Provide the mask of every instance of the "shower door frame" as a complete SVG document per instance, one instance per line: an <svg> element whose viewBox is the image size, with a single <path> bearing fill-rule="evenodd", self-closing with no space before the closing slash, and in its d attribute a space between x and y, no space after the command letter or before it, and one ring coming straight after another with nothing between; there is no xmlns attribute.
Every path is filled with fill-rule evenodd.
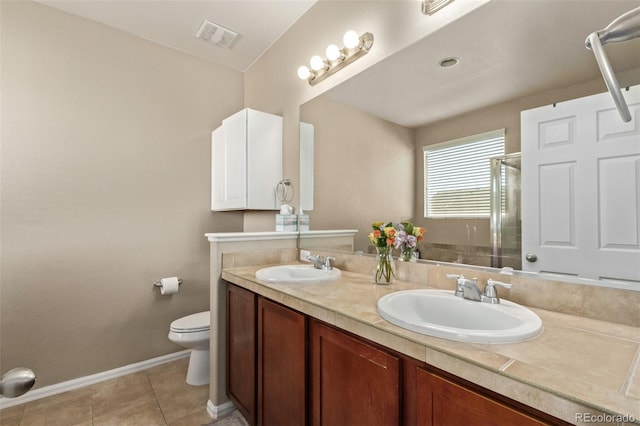
<svg viewBox="0 0 640 426"><path fill-rule="evenodd" d="M503 191L502 166L505 162L516 158L521 160L521 152L517 152L496 157L490 158L490 228L491 248L490 263L492 267L501 268L503 263L502 254L502 233L503 223L502 219L503 211L502 207Z"/></svg>

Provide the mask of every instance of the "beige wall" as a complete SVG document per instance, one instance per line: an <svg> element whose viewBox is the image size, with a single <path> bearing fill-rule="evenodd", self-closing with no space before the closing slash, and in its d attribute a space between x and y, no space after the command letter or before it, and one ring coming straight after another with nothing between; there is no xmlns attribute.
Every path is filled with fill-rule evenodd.
<svg viewBox="0 0 640 426"><path fill-rule="evenodd" d="M30 2L1 1L1 86L2 254L0 291L1 325L0 373L21 365L35 369L40 387L182 350L166 339L170 322L182 315L209 309L209 245L203 233L242 230L242 213L211 213L210 208L210 132L225 117L243 107L243 75L107 27ZM185 281L177 295L164 297L152 283L163 276L180 275Z"/></svg>
<svg viewBox="0 0 640 426"><path fill-rule="evenodd" d="M520 113L525 110L607 91L603 79L599 79L566 87L561 89L491 106L483 109L428 125L416 129L415 162L416 169L415 182L415 198L414 221L428 229L428 241L435 243L464 244L468 243L466 224L477 227L476 245L490 247L489 220L435 219L423 219L424 172L423 155L423 147L429 145L505 127L506 153L520 152ZM640 68L618 73L618 79L622 87L626 86L640 84Z"/></svg>
<svg viewBox="0 0 640 426"><path fill-rule="evenodd" d="M314 209L310 216L310 229L360 229L355 239L355 249L366 251L370 243L367 237L371 230L371 223L375 221L400 221L411 219L414 191L413 185L414 169L414 131L377 118L339 103L333 102L326 96L320 96L302 106L300 114L301 121L314 124L315 141L314 148L315 176Z"/></svg>

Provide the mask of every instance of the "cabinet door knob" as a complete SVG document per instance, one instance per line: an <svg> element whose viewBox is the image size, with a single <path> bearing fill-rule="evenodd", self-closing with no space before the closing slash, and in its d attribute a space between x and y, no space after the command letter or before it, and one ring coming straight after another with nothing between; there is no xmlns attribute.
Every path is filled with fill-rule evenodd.
<svg viewBox="0 0 640 426"><path fill-rule="evenodd" d="M529 262L533 263L537 261L537 255L534 253L528 253L525 255L525 259Z"/></svg>

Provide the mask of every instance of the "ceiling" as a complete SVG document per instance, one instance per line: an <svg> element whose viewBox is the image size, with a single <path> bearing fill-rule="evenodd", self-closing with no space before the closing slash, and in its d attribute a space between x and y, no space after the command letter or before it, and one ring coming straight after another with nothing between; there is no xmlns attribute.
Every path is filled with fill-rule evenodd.
<svg viewBox="0 0 640 426"><path fill-rule="evenodd" d="M621 14L640 5L638 0L493 0L330 90L332 98L403 126L415 127L498 103L599 78L600 74L592 52L583 47L588 34L604 27ZM35 0L40 3L117 28L155 42L239 71L245 71L314 4L314 0L43 0ZM605 46L605 50L616 72L640 66L640 38L634 40ZM222 48L194 37L205 18L240 34L229 48ZM459 57L459 64L450 68L439 68L439 62L446 57Z"/></svg>
<svg viewBox="0 0 640 426"><path fill-rule="evenodd" d="M579 83L601 78L593 53L585 48L584 42L589 33L605 27L621 14L640 6L640 1L584 0L493 0L405 49L385 59L329 91L331 98L392 122L408 127L415 127L498 103L525 97ZM640 37L629 41L606 45L604 49L616 73L640 66ZM441 68L438 62L447 57L459 57L459 64L450 68Z"/></svg>
<svg viewBox="0 0 640 426"><path fill-rule="evenodd" d="M316 2L313 0L136 0L35 0L39 3L116 28L143 38L228 67L243 72L248 68ZM205 19L213 22L239 34L229 48L217 47L212 43L194 37Z"/></svg>

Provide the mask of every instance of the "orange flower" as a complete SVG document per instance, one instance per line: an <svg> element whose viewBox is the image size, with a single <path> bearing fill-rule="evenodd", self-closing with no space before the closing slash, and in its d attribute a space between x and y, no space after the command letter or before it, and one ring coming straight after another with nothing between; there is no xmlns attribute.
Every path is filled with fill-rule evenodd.
<svg viewBox="0 0 640 426"><path fill-rule="evenodd" d="M382 233L378 230L371 232L368 237L373 244L377 244L381 234Z"/></svg>
<svg viewBox="0 0 640 426"><path fill-rule="evenodd" d="M392 222L379 222L377 221L372 223L373 231L367 236L370 240L376 247L383 248L393 248L396 242L398 234L397 233L398 231Z"/></svg>

